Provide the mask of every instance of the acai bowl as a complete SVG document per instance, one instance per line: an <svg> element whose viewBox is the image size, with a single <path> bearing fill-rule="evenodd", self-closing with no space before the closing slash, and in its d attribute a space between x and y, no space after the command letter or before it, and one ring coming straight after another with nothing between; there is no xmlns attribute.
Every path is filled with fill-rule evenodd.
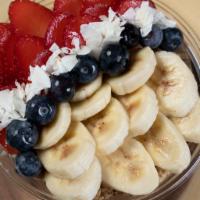
<svg viewBox="0 0 200 200"><path fill-rule="evenodd" d="M56 44L61 40L54 42L51 46L47 45L51 51L47 61L45 61L45 67L39 66L31 66L37 70L42 67L43 72L54 76L58 76L63 73L67 73L71 72L69 65L62 66L54 63L56 67L50 68L47 64L51 56L57 54L58 62L64 57L73 68L78 63L75 57L79 54L79 62L84 55L90 53L98 63L91 61L95 65L101 66L97 76L94 69L92 76L96 77L89 84L86 79L82 80L80 76L75 78L79 83L73 96L74 100L68 99L63 100L54 90L50 95L54 96L53 102L57 101L56 108L57 113L62 111L63 119L65 119L65 125L55 123L56 115L51 113L54 118L53 123L56 124L52 133L52 122L46 126L33 122L36 118L32 119L32 114L28 117L31 124L37 124L38 134L37 144L25 151L23 142L22 147L16 143L17 147L23 154L34 150L34 154L42 164L43 168L36 166L40 170L31 171L34 175L38 175L37 177L27 178L22 174L26 172L19 166L15 167L16 158L14 150L14 155L9 155L2 149L1 158L1 168L11 179L17 185L41 199L121 199L138 199L142 200L159 199L163 198L187 180L195 169L199 161L199 145L190 142L198 143L198 136L192 134L188 136L181 128L184 127L187 131L187 124L185 128L184 125L189 123L188 116L193 119L195 117L193 113L198 113L194 105L182 114L183 109L180 109L177 117L177 113L175 114L163 104L163 96L156 87L160 86L160 79L163 75L158 80L152 78L153 73L155 76L155 68L158 68L158 62L154 63L154 53L157 60L167 63L167 60L163 58L167 56L170 60L174 60L174 53L180 55L182 59L191 68L196 80L191 75L194 84L191 84L191 91L194 91L194 97L192 93L185 94L189 101L190 95L192 100L197 99L197 88L196 82L199 83L199 55L198 38L193 32L192 28L183 21L175 12L171 10L165 5L160 3L156 3L156 8L166 14L170 20L176 21L176 25L172 22L167 23L168 28L178 27L184 35L184 40L171 56L172 51L162 46L162 51L167 50L170 54L165 55L157 53L161 51L160 44L154 44L152 48L145 47L153 44L146 45L141 40L141 31L135 47L135 39L131 45L130 38L124 40L125 46L133 45L133 48L128 47L129 54L137 56L128 62L129 68L126 68L128 58L126 50L117 49L122 54L118 55L114 50L120 47L116 45L116 38L121 39L121 34L112 33L105 32L105 44L100 46L92 53L86 48L72 47L66 46L70 49L61 48L65 46ZM169 159L167 155L162 162L157 158L167 152L165 146L173 149L173 142L166 143L171 137L162 132L162 127L168 128L166 132L172 131L174 139L177 143L174 143L183 151L183 158L181 158L181 154L177 154L177 160L180 159L178 165L170 165L169 160L174 156L176 151L170 153L170 149L168 149L169 153ZM118 84L123 84L123 76L132 71L131 62L133 62L134 68L141 69L147 61L147 71L150 75L142 74L135 83L131 78L127 88L126 85L121 88ZM116 11L110 11L110 16L106 15L108 18L103 17L104 25L106 26L105 21L108 20L107 24L112 28L122 32L121 25L118 15L114 20ZM116 58L121 57L124 64L118 63L117 67L110 71L104 68L109 60L110 53L116 54ZM76 146L79 140L82 148L75 151L77 158L77 163L71 167L75 157L68 163L67 159L71 151L70 145ZM113 50L105 50L107 58L103 59L105 65L99 64L103 47L115 43L114 49L110 47ZM149 10L154 9L154 4L151 4L145 8L145 1L143 11L136 8L130 10L126 17L133 17L133 11L138 10L140 18L145 9ZM48 77L44 76L46 80L44 84L47 88L43 89L41 93L36 95L48 96L49 90ZM151 115L146 115L153 120L147 124L143 118L141 125L139 118L148 114L148 109L150 109ZM69 148L64 148L64 152L60 155L66 163L63 165L56 156L64 146ZM37 1L48 7L52 8L55 1ZM33 78L28 81L26 85L30 84L30 88L39 89L30 83L39 75L33 73ZM87 184L69 186L70 182L75 182L80 179ZM89 174L93 172L93 178L89 179L85 182L83 176L88 178L85 174L87 170ZM173 87L174 85L167 82L172 79L167 77L163 85ZM162 27L166 22L162 21L158 26L162 31L167 29ZM149 177L148 178L142 177L141 168ZM24 39L21 39L21 30L17 29L20 33L19 40L25 45ZM91 110L85 111L89 104L95 107ZM75 39L73 44L79 46L80 39L78 35L79 41ZM52 139L51 136L56 132L62 132ZM153 146L160 154L155 154L151 147ZM131 167L130 173L121 169ZM55 31L55 27L60 25L52 26L47 29ZM74 140L75 135L83 134L80 138ZM125 25L129 19L129 24L133 18L125 18ZM185 140L189 141L188 144L191 154L191 158ZM63 184L59 185L60 191L58 189L58 181L63 180ZM134 39L137 38L138 32L134 30ZM144 60L144 54L149 60L143 62L138 60ZM82 152L87 152L87 158L82 159L84 155ZM192 126L198 131L198 127L194 122ZM44 83L40 79L36 79L36 83L41 81L40 86ZM114 35L113 38L106 38L108 34ZM85 47L95 48L90 43ZM33 37L30 32L25 38ZM30 100L35 97L29 92ZM144 34L149 27L144 26ZM51 40L56 34L48 36ZM138 57L137 54L145 49L145 53L140 53ZM62 126L65 132L69 134L63 135ZM182 125L182 120L174 118L183 118L184 124ZM136 74L133 69L132 79ZM120 12L125 11L122 5ZM120 169L120 158L123 164ZM89 19L93 21L95 16L93 16ZM113 161L107 165L107 160ZM55 15L62 16L62 12ZM98 98L103 96L102 102ZM197 105L197 101L190 104ZM22 121L21 117L15 119ZM182 133L177 138L176 138L178 133ZM67 25L73 22L67 21ZM127 129L127 121L130 123ZM168 166L164 166L167 160ZM77 165L83 166L77 169ZM30 168L27 175L30 176ZM99 187L103 181L102 188ZM94 161L94 154L97 159ZM83 29L88 27L83 25ZM129 31L131 26L127 26ZM68 55L72 55L69 60ZM183 71L188 70L183 67ZM45 113L45 108L41 110ZM107 135L101 137L103 133ZM121 173L121 178L117 177ZM123 35L127 36L126 31ZM149 42L148 37L145 41ZM74 51L66 52L71 49ZM181 107L185 108L184 103ZM118 136L116 139L113 134ZM146 167L146 163L151 163L147 166ZM97 27L102 26L99 23ZM71 37L70 33L67 39ZM178 91L182 94L180 88ZM47 130L44 135L44 129ZM9 143L13 144L11 139ZM141 151L143 153L140 159ZM139 126L131 126L135 124ZM157 142L149 142L153 140ZM37 171L41 171L40 175ZM116 176L116 180L112 178ZM86 104L82 101L87 101ZM130 177L133 176L133 181ZM61 17L60 20L65 19ZM47 34L45 33L45 40ZM112 96L111 91L110 86L112 89ZM142 104L146 102L149 104ZM126 174L128 178L126 181ZM150 17L152 16L149 12Z"/></svg>

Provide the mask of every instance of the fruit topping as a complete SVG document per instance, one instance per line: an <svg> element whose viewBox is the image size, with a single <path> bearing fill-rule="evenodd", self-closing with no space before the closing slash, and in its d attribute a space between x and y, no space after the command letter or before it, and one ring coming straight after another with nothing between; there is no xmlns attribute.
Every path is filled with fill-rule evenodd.
<svg viewBox="0 0 200 200"><path fill-rule="evenodd" d="M17 150L9 145L8 143L7 145L6 136L6 131L4 128L1 132L0 130L0 146L2 146L5 151L10 154L17 154Z"/></svg>
<svg viewBox="0 0 200 200"><path fill-rule="evenodd" d="M83 0L83 3L87 5L88 6L93 6L97 4L101 4L105 6L110 6L114 5L116 1L114 0Z"/></svg>
<svg viewBox="0 0 200 200"><path fill-rule="evenodd" d="M9 11L9 15L11 23L16 33L24 35L28 34L30 35L44 38L49 24L51 21L53 17L53 12L41 5L32 1L23 1L15 0L10 4Z"/></svg>
<svg viewBox="0 0 200 200"><path fill-rule="evenodd" d="M13 120L8 126L6 130L6 139L8 144L13 147L20 151L27 151L33 148L36 144L38 140L39 133L37 127L29 122L27 121Z"/></svg>
<svg viewBox="0 0 200 200"><path fill-rule="evenodd" d="M125 29L122 31L121 36L120 44L125 46L129 48L132 48L138 45L139 44L140 36L140 32L138 28L131 24L127 23L126 25L125 23Z"/></svg>
<svg viewBox="0 0 200 200"><path fill-rule="evenodd" d="M27 37L21 37L16 43L16 49L17 63L20 68L19 75L25 79L23 80L27 82L27 79L29 75L29 66L34 62L38 55L39 54L45 50L44 40L36 37L25 36Z"/></svg>
<svg viewBox="0 0 200 200"><path fill-rule="evenodd" d="M74 39L76 38L79 39L80 43L80 45L85 45L85 42L80 32L80 27L81 23L85 23L79 19L75 18L77 17L73 17L68 23L65 28L65 32L64 36L65 46L69 48L73 48L74 47L73 40ZM85 20L88 18L83 19Z"/></svg>
<svg viewBox="0 0 200 200"><path fill-rule="evenodd" d="M100 55L100 68L107 74L111 76L117 76L121 74L126 71L128 67L130 54L127 48L116 43L112 43L114 44L109 44L103 48L103 49Z"/></svg>
<svg viewBox="0 0 200 200"><path fill-rule="evenodd" d="M49 26L46 37L46 46L50 47L53 43L56 43L58 46L63 47L64 45L64 38L65 28L66 26L69 22L72 17L71 15L67 14L59 14L55 16Z"/></svg>
<svg viewBox="0 0 200 200"><path fill-rule="evenodd" d="M152 28L152 31L145 37L141 38L141 42L143 46L148 46L153 49L155 49L159 47L162 42L163 38L163 32L158 26L154 25Z"/></svg>
<svg viewBox="0 0 200 200"><path fill-rule="evenodd" d="M51 81L51 84L50 93L55 100L59 102L70 101L74 97L75 93L75 85L74 76L68 73L64 74L62 74L58 76L53 75L50 77Z"/></svg>
<svg viewBox="0 0 200 200"><path fill-rule="evenodd" d="M9 24L4 23L0 23L0 53L3 51L5 46L7 42L11 36L11 29Z"/></svg>
<svg viewBox="0 0 200 200"><path fill-rule="evenodd" d="M108 13L109 6L107 6L104 4L98 3L100 4L90 4L89 7L86 3L85 6L83 3L83 8L82 10L83 14L89 15L97 18L98 20L99 18L99 16L105 15L109 14Z"/></svg>
<svg viewBox="0 0 200 200"><path fill-rule="evenodd" d="M160 47L161 47L161 49L168 51L174 51L178 49L182 43L183 41L183 35L181 31L177 28L168 28L164 30L163 31L163 41Z"/></svg>
<svg viewBox="0 0 200 200"><path fill-rule="evenodd" d="M56 106L52 100L48 97L47 96L43 96L37 95L27 102L26 111L25 117L30 121L35 123L39 125L45 125L49 124L53 120L56 113Z"/></svg>
<svg viewBox="0 0 200 200"><path fill-rule="evenodd" d="M11 36L9 39L6 43L3 48L4 52L3 50L0 54L0 88L1 90L6 89L12 89L15 85L15 80L19 78L18 70L16 64L16 58L14 54L15 44L15 37Z"/></svg>
<svg viewBox="0 0 200 200"><path fill-rule="evenodd" d="M96 79L99 73L99 69L98 62L95 58L89 55L86 55L82 56L78 56L79 61L78 62L74 68L73 67L73 72L77 78L77 82L82 84L86 84L90 83Z"/></svg>
<svg viewBox="0 0 200 200"><path fill-rule="evenodd" d="M142 0L122 0L124 1L120 1L120 3L117 9L117 12L120 14L124 14L128 9L132 7L133 8L135 8L140 7L142 2L145 2ZM154 8L155 8L155 4L150 0L145 0L150 3L149 4L149 5Z"/></svg>
<svg viewBox="0 0 200 200"><path fill-rule="evenodd" d="M28 152L20 153L16 158L16 171L20 174L28 177L32 177L37 176L41 173L42 169L42 165L41 162L35 152L30 151Z"/></svg>
<svg viewBox="0 0 200 200"><path fill-rule="evenodd" d="M66 13L71 14L77 16L81 15L80 14L80 12L82 4L81 5L82 1L80 0L55 0L54 5L54 12L59 13Z"/></svg>
<svg viewBox="0 0 200 200"><path fill-rule="evenodd" d="M45 65L48 59L51 55L51 52L49 50L45 50L37 54L34 60L31 64L32 66L36 66L36 65L40 66Z"/></svg>

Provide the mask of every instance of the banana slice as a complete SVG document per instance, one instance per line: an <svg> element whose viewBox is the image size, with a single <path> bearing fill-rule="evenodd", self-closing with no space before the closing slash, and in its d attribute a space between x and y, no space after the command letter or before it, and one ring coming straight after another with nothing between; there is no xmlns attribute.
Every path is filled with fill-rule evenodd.
<svg viewBox="0 0 200 200"><path fill-rule="evenodd" d="M157 166L163 169L168 170L173 173L180 173L185 169L186 169L190 162L191 156L189 148L183 137L176 127L175 126L167 117L160 113L159 113L157 118L154 124L148 133L144 136L142 136L141 142L142 142L154 161Z"/></svg>
<svg viewBox="0 0 200 200"><path fill-rule="evenodd" d="M88 170L84 172L81 176L73 180L63 179L59 179L50 174L46 173L45 179L46 185L50 192L54 195L56 199L61 200L93 200L97 193L100 188L102 177L101 171L101 167L99 161L95 158L92 164Z"/></svg>
<svg viewBox="0 0 200 200"><path fill-rule="evenodd" d="M131 93L135 91L146 83L153 73L155 69L156 64L156 60L154 52L149 48L147 47L148 48L144 48L137 53L133 59L133 63L129 71L123 75L122 75L118 77L112 78L108 80L109 84L111 85L112 91L118 95L123 95Z"/></svg>
<svg viewBox="0 0 200 200"><path fill-rule="evenodd" d="M119 99L125 107L129 114L130 120L129 129L130 127L130 136L136 136L145 134L151 127L156 119L156 117L158 113L158 104L157 100L156 95L152 89L145 85L140 89L133 93L129 94L125 96L119 97Z"/></svg>
<svg viewBox="0 0 200 200"><path fill-rule="evenodd" d="M121 146L124 141L124 140L128 134L129 123L129 119L127 114L124 108L118 100L114 98L112 98L110 104L102 111L95 116L86 121L86 125L89 130L93 135L96 141L98 149L101 153L105 154L109 154L115 151L120 146Z"/></svg>
<svg viewBox="0 0 200 200"><path fill-rule="evenodd" d="M104 84L97 92L90 97L84 101L75 103L71 105L72 107L72 120L77 121L82 121L87 119L95 115L104 109L109 103L111 99L111 88L108 84Z"/></svg>
<svg viewBox="0 0 200 200"><path fill-rule="evenodd" d="M66 133L68 129L71 122L71 109L69 104L67 103L62 103L58 105L58 107L57 114L55 120L49 125L44 127L41 132L40 137L40 139L36 147L34 148L39 149L46 149L56 144Z"/></svg>
<svg viewBox="0 0 200 200"><path fill-rule="evenodd" d="M82 101L89 97L95 93L95 91L99 89L102 83L102 75L100 75L97 79L92 82L92 83L81 86L76 92L74 98L73 97L72 102L75 102Z"/></svg>
<svg viewBox="0 0 200 200"><path fill-rule="evenodd" d="M161 111L168 116L175 117L183 117L187 115L192 109L196 103L198 99L198 90L196 81L191 71L183 61L176 53L162 51L157 53L156 52L156 56L158 64L155 72L152 77L154 84L156 84L156 93L158 98Z"/></svg>
<svg viewBox="0 0 200 200"><path fill-rule="evenodd" d="M95 152L95 144L94 140L85 126L81 123L72 123L66 135L59 143L52 147L46 150L39 152L39 156L46 170L51 173L55 176L59 178L65 179L73 179L79 176L86 170L89 168L94 158Z"/></svg>
<svg viewBox="0 0 200 200"><path fill-rule="evenodd" d="M136 140L132 138L128 138L122 147L120 147L117 151L110 155L104 155L100 154L99 157L102 166L103 182L113 188L122 192L128 193L134 195L140 195L147 194L151 192L158 186L159 182L159 177L153 162L150 156L145 149L141 143Z"/></svg>
<svg viewBox="0 0 200 200"><path fill-rule="evenodd" d="M188 142L200 143L200 125L199 121L200 111L200 98L197 103L191 112L186 117L182 118L172 118L173 121L176 126L180 131Z"/></svg>

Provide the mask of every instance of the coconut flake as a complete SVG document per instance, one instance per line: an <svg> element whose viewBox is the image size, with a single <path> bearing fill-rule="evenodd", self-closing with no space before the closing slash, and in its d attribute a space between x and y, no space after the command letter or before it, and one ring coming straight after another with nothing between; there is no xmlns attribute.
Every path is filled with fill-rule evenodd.
<svg viewBox="0 0 200 200"><path fill-rule="evenodd" d="M141 35L144 37L148 35L151 31L152 30L152 26L155 24L161 28L162 29L175 27L176 26L176 22L172 20L169 20L164 14L153 8L149 6L149 2L142 2L141 7L135 8L130 8L120 17L124 20L134 25L139 28L140 28Z"/></svg>
<svg viewBox="0 0 200 200"><path fill-rule="evenodd" d="M167 18L164 14L165 13L157 12L156 12L154 17L154 21L153 23L158 25L161 29L172 28L176 27L176 22Z"/></svg>
<svg viewBox="0 0 200 200"><path fill-rule="evenodd" d="M94 22L87 24L85 24L81 25L81 27L80 31L83 37L86 42L86 46L90 48L88 49L91 49L93 54L97 57L99 57L99 55L103 47L106 43L113 42L118 42L120 39L120 35L123 29L123 23L122 21L110 7L108 14L108 17L104 16L102 16L99 18L103 21L98 22Z"/></svg>
<svg viewBox="0 0 200 200"><path fill-rule="evenodd" d="M49 76L48 75L42 68L38 66L34 67L31 66L30 69L30 73L29 80L31 83L26 85L25 89L27 102L29 100L36 95L40 94L43 90L50 88L51 85Z"/></svg>
<svg viewBox="0 0 200 200"><path fill-rule="evenodd" d="M6 90L0 91L0 130L4 129L12 120L16 119L23 120L25 113L25 103L21 96L20 91L19 93L18 89L15 89L11 90Z"/></svg>
<svg viewBox="0 0 200 200"><path fill-rule="evenodd" d="M80 46L80 42L78 38L74 38L72 41L72 42L75 47L76 48L70 49L65 47L63 48L59 48L58 45L54 44L53 45L50 49L54 52L53 53L49 58L45 66L41 66L43 67L41 68L49 74L58 75L62 73L66 73L71 71L75 66L78 62L77 55L85 55L91 52L91 51L88 47L84 46L82 47Z"/></svg>

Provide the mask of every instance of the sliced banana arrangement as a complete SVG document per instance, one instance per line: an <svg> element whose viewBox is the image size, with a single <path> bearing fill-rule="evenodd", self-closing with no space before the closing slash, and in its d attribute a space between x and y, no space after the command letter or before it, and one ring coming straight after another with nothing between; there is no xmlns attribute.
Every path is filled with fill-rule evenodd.
<svg viewBox="0 0 200 200"><path fill-rule="evenodd" d="M156 65L156 60L154 52L148 47L147 47L140 50L136 54L132 59L132 64L129 71L123 75L109 79L108 82L110 85L112 89L113 93L117 94L118 95L125 95L131 93L135 91L146 83L154 72Z"/></svg>
<svg viewBox="0 0 200 200"><path fill-rule="evenodd" d="M68 131L64 137L59 143L52 147L48 149L39 152L39 156L46 170L51 173L56 177L63 179L73 179L81 175L86 170L88 170L91 164L94 159L96 146L94 140L87 129L82 123L78 122L73 122Z"/></svg>
<svg viewBox="0 0 200 200"><path fill-rule="evenodd" d="M156 117L158 113L158 103L155 92L150 88L148 86L144 86L135 92L121 97L119 97L119 99L125 107L129 114L130 120L129 129L130 127L130 136L132 136L136 137L136 136L145 134L151 127L156 119Z"/></svg>
<svg viewBox="0 0 200 200"><path fill-rule="evenodd" d="M100 152L104 154L108 154L112 153L117 150L118 147L122 145L125 139L128 134L129 128L129 120L128 115L126 111L122 105L117 99L113 98L112 97L111 101L107 107L102 111L88 120L85 124L94 137L97 143L97 147Z"/></svg>
<svg viewBox="0 0 200 200"><path fill-rule="evenodd" d="M161 51L156 53L157 63L158 63L155 71L152 77L152 81L153 81L155 85L155 89L159 102L160 110L168 116L173 117L185 117L190 112L197 102L198 98L199 98L198 91L197 83L192 73L189 68L180 57L180 56L175 53L169 52Z"/></svg>
<svg viewBox="0 0 200 200"><path fill-rule="evenodd" d="M183 135L185 137L186 141L196 143L200 143L200 125L199 121L200 111L200 98L197 103L190 113L185 117L181 118L172 118L172 120L176 126L180 131Z"/></svg>
<svg viewBox="0 0 200 200"><path fill-rule="evenodd" d="M44 127L42 130L40 137L40 139L36 147L34 148L39 149L46 149L54 145L59 141L62 139L62 138L66 133L70 125L71 121L71 109L69 104L67 103L61 103L58 107L57 115L53 122L49 125Z"/></svg>
<svg viewBox="0 0 200 200"><path fill-rule="evenodd" d="M147 151L148 151L156 165L157 166L161 168L169 171L173 173L180 173L187 168L190 163L191 157L190 151L188 146L186 142L180 132L175 126L172 121L169 120L166 116L161 113L159 113L155 122L152 127L146 135L142 136L141 136L140 140L144 145Z"/></svg>
<svg viewBox="0 0 200 200"><path fill-rule="evenodd" d="M158 186L159 182L159 177L155 167L152 159L145 149L141 143L134 139L128 138L124 144L117 151L112 154L108 155L104 155L100 154L98 156L100 160L102 167L102 172L103 182L116 190L134 195L142 195L147 194L151 192Z"/></svg>
<svg viewBox="0 0 200 200"><path fill-rule="evenodd" d="M74 98L73 96L72 102L77 102L82 101L93 95L96 91L97 90L99 89L102 84L102 75L98 75L100 76L95 80L92 83L80 86L76 92Z"/></svg>
<svg viewBox="0 0 200 200"><path fill-rule="evenodd" d="M89 169L85 171L82 175L72 180L66 179L61 179L57 178L51 174L47 173L45 177L45 181L46 185L50 192L54 195L57 200L93 200L97 193L100 188L101 183L102 179L101 168L100 164L97 158L94 158L94 159Z"/></svg>
<svg viewBox="0 0 200 200"><path fill-rule="evenodd" d="M83 101L75 103L72 104L72 120L77 121L83 121L95 115L104 109L109 103L111 99L111 88L108 84L104 84L97 92L87 99Z"/></svg>

